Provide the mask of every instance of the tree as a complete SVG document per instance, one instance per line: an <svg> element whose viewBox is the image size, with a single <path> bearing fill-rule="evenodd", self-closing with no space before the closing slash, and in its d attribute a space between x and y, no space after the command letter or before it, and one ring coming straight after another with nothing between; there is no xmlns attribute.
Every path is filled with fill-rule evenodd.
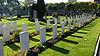
<svg viewBox="0 0 100 56"><path fill-rule="evenodd" d="M57 9L58 9L56 5L53 5L53 11L55 11L56 13Z"/></svg>
<svg viewBox="0 0 100 56"><path fill-rule="evenodd" d="M72 11L73 13L74 8L73 4L70 2L65 5L65 10L67 7L68 15L72 16Z"/></svg>
<svg viewBox="0 0 100 56"><path fill-rule="evenodd" d="M60 10L64 10L65 6L65 4L66 3L62 2L58 4L58 9Z"/></svg>
<svg viewBox="0 0 100 56"><path fill-rule="evenodd" d="M29 21L33 16L33 11L36 10L37 10L37 4L33 3L32 6L31 5L29 10L30 12L30 16Z"/></svg>
<svg viewBox="0 0 100 56"><path fill-rule="evenodd" d="M37 0L37 18L41 20L41 18L42 20L46 11L45 4L44 0Z"/></svg>
<svg viewBox="0 0 100 56"><path fill-rule="evenodd" d="M86 12L94 10L94 11L97 10L97 5L98 5L95 1L94 3L88 2L75 2L77 3L73 3L75 10L83 11Z"/></svg>
<svg viewBox="0 0 100 56"><path fill-rule="evenodd" d="M46 10L52 10L52 6L53 8L52 3L48 3L47 5L46 3Z"/></svg>
<svg viewBox="0 0 100 56"><path fill-rule="evenodd" d="M99 10L100 12L100 4L98 4L97 10Z"/></svg>

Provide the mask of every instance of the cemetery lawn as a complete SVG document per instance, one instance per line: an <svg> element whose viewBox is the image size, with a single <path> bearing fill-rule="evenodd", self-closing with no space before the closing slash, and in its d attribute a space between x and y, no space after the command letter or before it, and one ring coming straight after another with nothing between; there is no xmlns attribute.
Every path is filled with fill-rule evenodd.
<svg viewBox="0 0 100 56"><path fill-rule="evenodd" d="M12 44L4 46L3 45L4 52L4 56L7 56L7 54L10 56L12 55L13 56L19 52L20 50L20 42L19 42ZM28 18L24 18L22 19L16 20L17 24L17 28L18 30L22 30L22 25L23 23L27 23L28 27L28 30L29 34L35 32L36 32L35 29L35 22L32 22L28 21ZM31 48L40 43L40 35L38 35L31 37L29 40L30 48ZM46 32L46 40L48 40L52 38L53 38L53 31L49 32ZM11 21L4 19L0 19L3 21L0 21L0 23L4 23L4 26L6 26L6 22L10 22L11 24L11 31L12 29L12 22L13 22L15 21ZM45 27L48 25L44 22L40 22L40 27ZM51 23L50 26L50 28L53 28L53 23ZM57 32L61 32L61 28L56 29L59 31ZM3 36L0 36L0 38L4 39L3 38ZM48 18L53 18L50 16L48 16ZM68 27L66 27L66 30L68 30ZM52 22L52 19L49 20ZM15 17L17 16L13 17L13 18L17 18ZM64 20L64 17L62 17L63 19ZM58 25L60 25L59 23ZM63 22L64 22L65 21L63 21ZM11 37L12 39L12 36Z"/></svg>
<svg viewBox="0 0 100 56"><path fill-rule="evenodd" d="M100 18L99 18L95 20L89 24L85 26L79 30L75 33L71 35L60 41L53 46L49 48L43 52L37 55L40 56L92 56L95 49L96 41L97 41L100 30Z"/></svg>

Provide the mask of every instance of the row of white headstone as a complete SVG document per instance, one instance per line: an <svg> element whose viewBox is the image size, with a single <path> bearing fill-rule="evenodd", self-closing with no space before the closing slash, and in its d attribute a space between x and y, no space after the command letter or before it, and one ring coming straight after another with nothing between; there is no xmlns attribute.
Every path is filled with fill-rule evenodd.
<svg viewBox="0 0 100 56"><path fill-rule="evenodd" d="M24 31L20 33L20 44L21 52L22 56L24 56L22 55L26 52L25 51L29 50L29 33L26 31ZM0 39L0 56L4 56L4 52L3 48L2 39Z"/></svg>
<svg viewBox="0 0 100 56"><path fill-rule="evenodd" d="M5 27L3 23L0 23L0 34L3 34L3 41L9 41L10 39L11 26L11 23L10 22L6 22L6 26ZM12 24L13 28L13 31L16 31L17 30L17 26L16 22L13 22Z"/></svg>
<svg viewBox="0 0 100 56"><path fill-rule="evenodd" d="M79 19L75 19L74 20L73 28L75 28L76 25L76 20L77 20L78 23L77 24L78 25L80 24L85 25L83 24L87 22L85 21L91 19L92 21L91 17L92 19L92 16L88 16L89 17L88 19L86 15L85 17L83 17ZM46 28L44 27L43 26L40 30L40 44L42 44L46 42ZM55 19L55 24L53 26L53 39L57 38L57 21ZM62 23L61 21L61 31L63 35L65 31L65 21ZM68 29L70 32L71 28L71 22L69 17L68 19ZM51 26L50 25L50 22L48 23L49 20L47 20L47 25ZM66 19L65 18L65 20L66 20Z"/></svg>
<svg viewBox="0 0 100 56"><path fill-rule="evenodd" d="M9 41L10 39L11 26L11 23L10 22L6 22L6 26L5 27L3 23L0 23L0 34L3 34L3 41ZM17 31L17 22L12 22L13 31ZM27 24L25 23L23 24L22 25L22 30L24 31L28 31L27 26Z"/></svg>
<svg viewBox="0 0 100 56"><path fill-rule="evenodd" d="M0 34L3 34L3 28L5 28L4 24L2 23L0 23ZM8 29L10 33L11 31L11 23L10 22L6 22L6 26ZM17 26L16 22L14 22L12 23L13 31L16 31L17 30Z"/></svg>
<svg viewBox="0 0 100 56"><path fill-rule="evenodd" d="M27 29L27 24L24 24L22 25L25 28L23 29L24 31L20 33L20 48L21 48L21 52L23 54L25 53L25 51L27 51L31 49L29 48L29 34L28 31L25 30ZM46 42L46 28L45 27L42 27L40 28L40 44L44 44ZM57 23L56 23L53 25L53 39L56 39L57 38ZM92 16L89 16L89 17L83 17L83 18L77 19L77 22L80 22L81 24L84 24L86 21L87 19L91 19L92 18ZM1 56L4 56L4 51L3 51L3 44L2 44L2 39L0 39L0 54ZM61 24L61 31L63 35L65 31L65 22L64 22ZM70 19L68 18L68 27L69 27L69 31L71 29L71 22ZM49 23L51 22L48 19L47 22L49 22L47 25L48 25L48 28L51 25ZM74 19L74 28L76 24L76 19ZM35 21L35 23L38 22L38 20ZM56 22L57 22L57 21ZM79 23L78 24L79 24ZM26 28L25 27L26 27Z"/></svg>

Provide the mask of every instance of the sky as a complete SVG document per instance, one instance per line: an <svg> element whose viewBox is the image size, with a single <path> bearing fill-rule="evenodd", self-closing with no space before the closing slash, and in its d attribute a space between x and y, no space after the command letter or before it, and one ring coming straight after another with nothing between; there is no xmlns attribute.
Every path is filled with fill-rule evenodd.
<svg viewBox="0 0 100 56"><path fill-rule="evenodd" d="M44 0L46 4L47 3L57 3L64 2L68 2L68 0ZM90 0L76 0L79 2L88 2L92 0ZM20 0L18 1L22 1L24 0Z"/></svg>

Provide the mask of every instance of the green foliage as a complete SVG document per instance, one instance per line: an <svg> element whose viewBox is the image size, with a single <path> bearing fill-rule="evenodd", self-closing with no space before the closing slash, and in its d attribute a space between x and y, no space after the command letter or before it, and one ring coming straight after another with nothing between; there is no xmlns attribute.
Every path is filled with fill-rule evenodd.
<svg viewBox="0 0 100 56"><path fill-rule="evenodd" d="M96 10L97 8L97 3L96 2L94 3L89 3L90 10Z"/></svg>
<svg viewBox="0 0 100 56"><path fill-rule="evenodd" d="M41 18L42 20L46 11L45 3L44 0L37 0L37 4L33 3L31 7L30 5L30 19L28 20L31 20L33 16L33 11L36 10L37 12L37 18L41 20ZM33 21L33 20L32 19L32 21Z"/></svg>
<svg viewBox="0 0 100 56"><path fill-rule="evenodd" d="M47 5L46 3L46 10L52 10L53 8L52 7L52 3L48 3Z"/></svg>
<svg viewBox="0 0 100 56"><path fill-rule="evenodd" d="M61 10L68 10L66 11L73 10L71 11L75 10L77 11L80 10L86 10L84 11L93 10L97 10L98 3L94 2L95 3L87 2L76 2L72 3L70 2L66 3L60 2L62 3L53 3L55 4L49 3L45 5L47 5L46 8L48 10L58 11Z"/></svg>
<svg viewBox="0 0 100 56"><path fill-rule="evenodd" d="M37 18L39 19L43 19L44 15L46 11L45 4L44 0L37 0Z"/></svg>
<svg viewBox="0 0 100 56"><path fill-rule="evenodd" d="M90 10L96 10L98 5L95 1L94 3L88 2L76 2L74 3L73 3L75 10L87 10L85 11Z"/></svg>
<svg viewBox="0 0 100 56"><path fill-rule="evenodd" d="M62 2L58 4L58 9L60 10L64 10L65 6L65 4L66 3Z"/></svg>
<svg viewBox="0 0 100 56"><path fill-rule="evenodd" d="M32 6L31 5L29 10L30 12L30 16L29 21L33 21L35 20L31 19L33 16L33 10L37 10L37 4L33 3Z"/></svg>
<svg viewBox="0 0 100 56"><path fill-rule="evenodd" d="M100 4L98 4L97 10L99 10L100 12Z"/></svg>
<svg viewBox="0 0 100 56"><path fill-rule="evenodd" d="M22 15L21 14L17 14L17 18L21 18Z"/></svg>
<svg viewBox="0 0 100 56"><path fill-rule="evenodd" d="M14 41L20 41L19 34L20 33L16 31L14 32L12 37Z"/></svg>
<svg viewBox="0 0 100 56"><path fill-rule="evenodd" d="M56 12L58 8L57 7L56 5L53 5L52 9L53 7L53 11L55 11Z"/></svg>
<svg viewBox="0 0 100 56"><path fill-rule="evenodd" d="M72 3L70 2L66 4L65 9L67 8L67 10L75 9L74 8L74 7Z"/></svg>

